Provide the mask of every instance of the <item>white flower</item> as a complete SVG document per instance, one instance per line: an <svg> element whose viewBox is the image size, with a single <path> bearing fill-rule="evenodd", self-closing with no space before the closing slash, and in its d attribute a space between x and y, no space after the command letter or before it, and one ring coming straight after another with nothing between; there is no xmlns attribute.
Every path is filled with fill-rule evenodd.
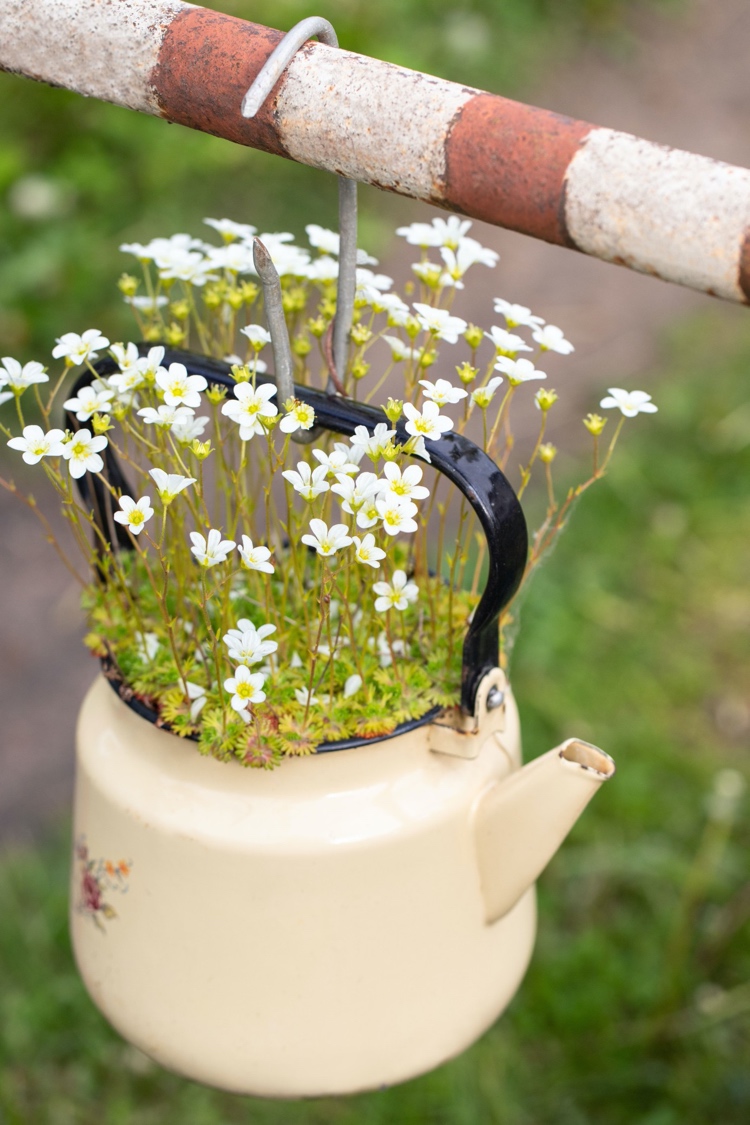
<svg viewBox="0 0 750 1125"><path fill-rule="evenodd" d="M378 596L375 601L375 611L380 612L385 612L391 609L402 611L406 609L409 603L415 601L418 595L418 587L412 582L408 582L404 570L399 569L394 572L392 583L382 582L373 583L373 591Z"/></svg>
<svg viewBox="0 0 750 1125"><path fill-rule="evenodd" d="M126 345L121 342L116 342L111 344L110 349L110 353L115 360L122 371L135 365L140 357L136 343L130 342Z"/></svg>
<svg viewBox="0 0 750 1125"><path fill-rule="evenodd" d="M105 348L109 346L109 340L100 333L98 329L88 329L81 335L74 333L67 333L56 339L56 346L52 352L53 359L65 357L67 365L73 366L97 359L99 354L93 349L100 348Z"/></svg>
<svg viewBox="0 0 750 1125"><path fill-rule="evenodd" d="M413 306L417 313L417 318L422 328L438 338L450 343L456 343L459 335L467 329L467 322L461 318L450 315L447 310L434 308L422 303L414 302Z"/></svg>
<svg viewBox="0 0 750 1125"><path fill-rule="evenodd" d="M222 539L220 530L210 529L207 538L196 532L190 532L190 539L193 545L190 549L192 553L203 567L208 568L226 561L230 551L236 546L235 541Z"/></svg>
<svg viewBox="0 0 750 1125"><path fill-rule="evenodd" d="M546 379L546 373L536 369L530 360L523 358L515 360L504 356L498 356L494 367L506 375L511 386L517 386L532 380Z"/></svg>
<svg viewBox="0 0 750 1125"><path fill-rule="evenodd" d="M393 639L392 644L389 645L387 633L384 631L379 634L377 641L377 645L379 660L381 667L388 667L392 665L393 660L391 652L391 647L395 656L402 656L405 652L405 646L403 640L399 639ZM372 638L369 638L368 645L372 647Z"/></svg>
<svg viewBox="0 0 750 1125"><path fill-rule="evenodd" d="M339 251L340 240L339 235L335 232L315 224L308 224L305 228L310 243L314 248L319 249L328 254L338 255Z"/></svg>
<svg viewBox="0 0 750 1125"><path fill-rule="evenodd" d="M494 298L494 311L503 315L509 328L520 326L537 327L544 324L543 318L532 314L529 308L521 305L511 303L501 298Z"/></svg>
<svg viewBox="0 0 750 1125"><path fill-rule="evenodd" d="M290 409L288 403L284 405L287 410L279 425L280 430L285 433L293 433L299 429L308 430L314 426L315 416L313 407L303 401L294 399Z"/></svg>
<svg viewBox="0 0 750 1125"><path fill-rule="evenodd" d="M193 250L185 250L180 247L164 247L156 254L155 259L159 272L159 276L165 280L181 280L189 283L197 287L202 287L207 281L216 279L216 274L210 272L212 263L201 252Z"/></svg>
<svg viewBox="0 0 750 1125"><path fill-rule="evenodd" d="M393 362L397 362L408 359L411 360L418 360L422 354L421 349L415 349L411 347L398 338L385 334L382 338L388 345L391 350Z"/></svg>
<svg viewBox="0 0 750 1125"><path fill-rule="evenodd" d="M483 387L478 388L470 394L473 402L482 409L486 409L492 400L497 389L503 382L502 376L495 376Z"/></svg>
<svg viewBox="0 0 750 1125"><path fill-rule="evenodd" d="M194 417L193 408L182 406L175 406L164 404L157 408L147 407L138 410L137 415L143 418L145 423L165 427L190 423Z"/></svg>
<svg viewBox="0 0 750 1125"><path fill-rule="evenodd" d="M181 405L193 408L200 406L201 402L200 392L206 389L208 384L204 376L198 375L189 375L185 366L181 363L170 363L168 370L159 367L155 377L156 383L163 392L164 401L166 405L175 407Z"/></svg>
<svg viewBox="0 0 750 1125"><path fill-rule="evenodd" d="M93 436L88 429L81 429L76 432L71 440L63 446L62 456L69 462L69 470L72 477L77 479L83 476L86 471L99 472L103 469L103 460L99 454L108 444L108 440L105 435Z"/></svg>
<svg viewBox="0 0 750 1125"><path fill-rule="evenodd" d="M386 312L388 316L388 325L393 326L403 326L410 314L408 305L396 293L385 293L368 284L357 287L356 296L357 300L371 306L374 312Z"/></svg>
<svg viewBox="0 0 750 1125"><path fill-rule="evenodd" d="M105 413L110 409L115 390L108 387L100 380L96 380L94 385L81 387L77 397L66 400L63 405L64 409L74 411L77 419L81 421L87 421L96 413Z"/></svg>
<svg viewBox="0 0 750 1125"><path fill-rule="evenodd" d="M256 663L275 652L279 647L276 641L265 639L276 630L275 626L268 623L256 628L253 622L248 619L239 619L237 629L230 629L223 638L231 659L236 663L248 665Z"/></svg>
<svg viewBox="0 0 750 1125"><path fill-rule="evenodd" d="M187 695L192 702L190 709L190 717L194 723L207 701L206 688L189 681L184 681L184 687Z"/></svg>
<svg viewBox="0 0 750 1125"><path fill-rule="evenodd" d="M236 274L243 273L255 272L252 246L246 243L238 242L233 242L218 248L210 246L207 251L207 258L211 267L224 269Z"/></svg>
<svg viewBox="0 0 750 1125"><path fill-rule="evenodd" d="M575 350L573 345L564 336L562 331L559 327L549 324L547 324L542 327L536 327L532 333L532 337L539 346L542 351L550 350L564 355L570 354Z"/></svg>
<svg viewBox="0 0 750 1125"><path fill-rule="evenodd" d="M135 243L122 244L119 249L123 252L130 253L143 261L160 259L166 261L169 255L176 252L185 252L192 249L201 249L204 244L198 239L188 234L180 233L174 235L169 238L159 237L153 239L146 245Z"/></svg>
<svg viewBox="0 0 750 1125"><path fill-rule="evenodd" d="M431 456L427 451L425 445L424 437L420 435L416 437L412 436L408 444L408 452L415 456L417 456L431 464Z"/></svg>
<svg viewBox="0 0 750 1125"><path fill-rule="evenodd" d="M266 328L258 324L250 324L240 329L240 333L246 337L256 352L260 351L263 347L272 342L271 334Z"/></svg>
<svg viewBox="0 0 750 1125"><path fill-rule="evenodd" d="M372 433L363 425L356 426L354 434L350 439L352 446L361 450L360 458L364 452L374 462L381 456L384 449L395 435L395 430L388 428L386 423L378 423Z"/></svg>
<svg viewBox="0 0 750 1125"><path fill-rule="evenodd" d="M262 689L266 678L262 672L251 673L246 666L241 665L236 668L234 677L229 678L224 681L224 689L233 695L229 705L249 722L248 709L250 704L263 702L266 698L266 694Z"/></svg>
<svg viewBox="0 0 750 1125"><path fill-rule="evenodd" d="M336 475L340 473L349 474L358 473L358 465L350 460L350 448L342 443L337 443L330 454L320 449L312 449L312 454L326 470L326 474Z"/></svg>
<svg viewBox="0 0 750 1125"><path fill-rule="evenodd" d="M295 697L298 703L302 706L307 707L318 704L321 701L316 697L312 691L305 687L294 690Z"/></svg>
<svg viewBox="0 0 750 1125"><path fill-rule="evenodd" d="M463 288L463 284L459 281L458 283L446 272L442 270L441 266L429 261L420 261L411 265L412 271L427 285L431 287L442 287L449 286L459 288Z"/></svg>
<svg viewBox="0 0 750 1125"><path fill-rule="evenodd" d="M43 365L36 361L32 361L22 366L19 361L11 357L3 357L0 372L0 387L8 385L13 393L21 393L31 385L49 382L49 377L45 372Z"/></svg>
<svg viewBox="0 0 750 1125"><path fill-rule="evenodd" d="M500 255L495 251L484 247L473 238L463 237L456 248L444 245L439 250L446 267L446 272L457 288L462 288L461 280L470 267L476 264L483 264L491 268L495 267Z"/></svg>
<svg viewBox="0 0 750 1125"><path fill-rule="evenodd" d="M151 663L160 647L160 643L157 634L152 632L142 633L137 631L133 634L136 642L138 657L144 663Z"/></svg>
<svg viewBox="0 0 750 1125"><path fill-rule="evenodd" d="M247 441L257 434L265 433L263 420L278 415L278 408L270 400L276 393L276 387L271 384L261 384L254 389L250 382L238 384L234 389L235 398L225 402L222 407L222 413L229 417L240 426L240 440Z"/></svg>
<svg viewBox="0 0 750 1125"><path fill-rule="evenodd" d="M315 549L320 556L327 557L334 555L337 551L351 545L352 539L348 534L348 529L344 523L334 524L329 528L323 520L313 518L310 522L310 527L313 534L306 534L301 537L302 543Z"/></svg>
<svg viewBox="0 0 750 1125"><path fill-rule="evenodd" d="M125 296L124 301L132 307L140 311L147 312L152 312L167 305L170 300L165 296L161 295L153 297L144 295L140 296Z"/></svg>
<svg viewBox="0 0 750 1125"><path fill-rule="evenodd" d="M417 505L411 501L395 495L388 493L376 501L376 506L384 531L390 535L395 535L401 532L408 533L416 532L418 525L412 517L417 513Z"/></svg>
<svg viewBox="0 0 750 1125"><path fill-rule="evenodd" d="M193 440L201 438L207 425L210 420L208 416L202 416L183 420L172 424L171 429L171 433L180 444L186 445L190 444Z"/></svg>
<svg viewBox="0 0 750 1125"><path fill-rule="evenodd" d="M519 336L497 326L493 326L488 332L485 332L485 336L492 341L497 351L514 357L520 351L532 351L533 349Z"/></svg>
<svg viewBox="0 0 750 1125"><path fill-rule="evenodd" d="M353 542L355 546L355 557L356 561L362 564L370 566L377 570L380 566L380 560L386 557L386 552L375 545L375 539L373 533L368 533L361 540L357 535L353 536Z"/></svg>
<svg viewBox="0 0 750 1125"><path fill-rule="evenodd" d="M172 502L179 493L191 484L196 483L196 479L183 476L179 474L169 474L158 468L152 468L149 473L156 485L161 500L166 505Z"/></svg>
<svg viewBox="0 0 750 1125"><path fill-rule="evenodd" d="M430 224L424 223L414 223L409 226L398 228L396 234L404 237L409 244L419 246L423 248L445 246L456 249L472 225L471 221L461 219L457 216L451 214L447 220L440 217L434 218Z"/></svg>
<svg viewBox="0 0 750 1125"><path fill-rule="evenodd" d="M120 511L115 513L113 517L115 521L127 527L133 535L139 535L146 523L154 514L149 496L143 497L136 502L131 497L124 495L119 500Z"/></svg>
<svg viewBox="0 0 750 1125"><path fill-rule="evenodd" d="M283 478L289 482L297 493L310 503L318 496L331 488L326 480L327 470L325 466L321 465L313 469L307 462L298 462L296 471L286 470L282 472Z"/></svg>
<svg viewBox="0 0 750 1125"><path fill-rule="evenodd" d="M242 546L238 546L238 550L243 564L247 569L265 572L266 573L274 573L274 566L268 561L271 556L271 551L267 547L260 545L254 546L251 538L243 534L242 539Z"/></svg>
<svg viewBox="0 0 750 1125"><path fill-rule="evenodd" d="M160 345L150 348L146 356L142 356L136 359L135 365L147 383L154 383L159 372L164 370L161 366L165 353L165 348Z"/></svg>
<svg viewBox="0 0 750 1125"><path fill-rule="evenodd" d="M419 380L425 398L434 402L440 407L450 404L454 404L467 397L467 391L462 388L455 387L446 379L438 378L435 383L427 380Z"/></svg>
<svg viewBox="0 0 750 1125"><path fill-rule="evenodd" d="M349 514L357 514L362 507L369 501L374 501L382 490L382 484L375 473L363 472L354 480L345 473L337 474L337 483L331 487L331 491L342 498L342 510ZM372 526L371 522L358 526Z"/></svg>
<svg viewBox="0 0 750 1125"><path fill-rule="evenodd" d="M24 427L22 437L11 438L7 443L10 448L22 452L24 462L31 465L38 463L45 456L63 456L65 433L62 429L53 429L45 433L39 425L29 425Z"/></svg>
<svg viewBox="0 0 750 1125"><path fill-rule="evenodd" d="M423 475L422 469L415 465L409 465L402 471L395 462L386 462L383 469L387 482L383 490L383 497L393 496L402 499L417 500L426 498L429 494L429 489L419 483Z"/></svg>
<svg viewBox="0 0 750 1125"><path fill-rule="evenodd" d="M657 412L658 408L652 403L650 394L638 390L629 392L618 388L609 388L609 396L601 401L600 406L605 409L618 408L625 417L635 417L639 412L652 413Z"/></svg>
<svg viewBox="0 0 750 1125"><path fill-rule="evenodd" d="M339 264L336 259L327 255L325 255L316 259L309 264L306 270L306 276L308 280L320 282L324 284L332 282L338 278L339 270Z"/></svg>
<svg viewBox="0 0 750 1125"><path fill-rule="evenodd" d="M432 440L439 440L444 432L447 432L453 428L453 421L449 418L440 414L438 404L432 401L428 401L424 403L421 413L412 403L404 403L403 412L408 420L405 426L406 433Z"/></svg>
<svg viewBox="0 0 750 1125"><path fill-rule="evenodd" d="M343 693L343 698L349 698L361 689L363 682L361 675L355 673L348 677L344 684Z"/></svg>
<svg viewBox="0 0 750 1125"><path fill-rule="evenodd" d="M374 273L370 269L359 267L356 270L355 278L357 287L365 285L376 289L385 292L390 289L393 284L393 279L387 275Z"/></svg>
<svg viewBox="0 0 750 1125"><path fill-rule="evenodd" d="M221 219L205 218L203 222L217 231L227 242L235 238L250 241L256 232L257 228L251 225L238 223L229 219Z"/></svg>

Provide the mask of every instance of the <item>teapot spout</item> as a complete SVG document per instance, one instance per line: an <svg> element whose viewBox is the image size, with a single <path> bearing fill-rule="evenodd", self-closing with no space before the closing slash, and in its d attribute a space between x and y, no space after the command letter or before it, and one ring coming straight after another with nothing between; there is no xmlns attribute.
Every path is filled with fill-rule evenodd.
<svg viewBox="0 0 750 1125"><path fill-rule="evenodd" d="M536 759L487 791L480 800L475 813L475 835L481 884L487 924L503 917L534 882L552 857L591 798L605 780L613 776L615 769L614 761L597 747L576 739L571 739Z"/></svg>

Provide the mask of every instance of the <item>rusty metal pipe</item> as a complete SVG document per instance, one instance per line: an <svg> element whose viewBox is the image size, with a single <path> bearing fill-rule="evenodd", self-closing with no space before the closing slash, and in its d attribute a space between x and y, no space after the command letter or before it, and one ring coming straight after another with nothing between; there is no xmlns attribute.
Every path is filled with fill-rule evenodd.
<svg viewBox="0 0 750 1125"><path fill-rule="evenodd" d="M256 118L246 120L239 109L244 95L283 33L175 0L0 0L0 67L337 173L561 245L733 301L750 303L750 171L579 121L367 57L312 42L298 52Z"/></svg>

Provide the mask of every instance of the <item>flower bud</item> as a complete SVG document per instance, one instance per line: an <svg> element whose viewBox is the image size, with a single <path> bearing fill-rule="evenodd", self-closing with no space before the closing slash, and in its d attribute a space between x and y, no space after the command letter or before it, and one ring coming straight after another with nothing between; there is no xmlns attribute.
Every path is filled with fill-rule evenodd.
<svg viewBox="0 0 750 1125"><path fill-rule="evenodd" d="M392 439L389 439L387 443L380 448L379 453L385 461L394 461L401 455L402 451L401 446L394 443Z"/></svg>
<svg viewBox="0 0 750 1125"><path fill-rule="evenodd" d="M368 342L372 337L372 333L366 325L362 324L355 324L351 331L351 339L355 346L361 346Z"/></svg>
<svg viewBox="0 0 750 1125"><path fill-rule="evenodd" d="M236 383L246 382L250 381L252 373L246 365L233 365L231 368L231 373Z"/></svg>
<svg viewBox="0 0 750 1125"><path fill-rule="evenodd" d="M551 443L544 443L539 446L538 455L541 461L546 464L550 464L555 458L558 452L556 447Z"/></svg>
<svg viewBox="0 0 750 1125"><path fill-rule="evenodd" d="M323 316L319 316L315 318L309 318L307 322L307 328L314 337L320 338L324 335L327 328L327 322Z"/></svg>
<svg viewBox="0 0 750 1125"><path fill-rule="evenodd" d="M422 330L421 324L416 317L409 315L406 320L404 327L410 339L414 340L419 335Z"/></svg>
<svg viewBox="0 0 750 1125"><path fill-rule="evenodd" d="M173 322L164 330L164 337L167 344L172 347L178 347L186 342L186 333L177 322Z"/></svg>
<svg viewBox="0 0 750 1125"><path fill-rule="evenodd" d="M471 349L475 350L478 348L482 341L484 334L483 330L479 327L471 323L467 327L464 333L464 338Z"/></svg>
<svg viewBox="0 0 750 1125"><path fill-rule="evenodd" d="M259 288L256 283L249 281L242 281L239 286L239 288L243 301L247 305L252 305L259 295Z"/></svg>
<svg viewBox="0 0 750 1125"><path fill-rule="evenodd" d="M190 314L190 306L188 301L183 299L174 302L169 306L169 310L172 316L178 321L183 321L188 319Z"/></svg>
<svg viewBox="0 0 750 1125"><path fill-rule="evenodd" d="M102 435L114 428L111 422L111 417L107 414L103 414L95 413L91 420L93 433L97 436Z"/></svg>
<svg viewBox="0 0 750 1125"><path fill-rule="evenodd" d="M232 310L237 311L244 305L244 297L238 287L230 287L227 292L225 299Z"/></svg>
<svg viewBox="0 0 750 1125"><path fill-rule="evenodd" d="M329 321L335 316L336 308L335 300L331 298L325 298L318 304L318 311L320 315Z"/></svg>
<svg viewBox="0 0 750 1125"><path fill-rule="evenodd" d="M220 308L222 301L222 287L218 285L207 285L204 290L203 297L203 302L206 308L214 310Z"/></svg>
<svg viewBox="0 0 750 1125"><path fill-rule="evenodd" d="M210 439L204 442L197 439L193 439L190 448L198 460L203 461L209 456L212 451Z"/></svg>
<svg viewBox="0 0 750 1125"><path fill-rule="evenodd" d="M419 368L426 369L433 365L437 357L436 351L432 350L424 350L419 357Z"/></svg>
<svg viewBox="0 0 750 1125"><path fill-rule="evenodd" d="M159 325L151 325L144 331L145 340L148 342L156 342L162 340L163 331Z"/></svg>
<svg viewBox="0 0 750 1125"><path fill-rule="evenodd" d="M139 282L137 278L124 272L118 282L118 287L125 297L131 297L135 295L139 286Z"/></svg>
<svg viewBox="0 0 750 1125"><path fill-rule="evenodd" d="M205 393L208 400L212 405L218 405L227 397L227 388L218 384L210 384L208 389Z"/></svg>
<svg viewBox="0 0 750 1125"><path fill-rule="evenodd" d="M594 436L599 436L602 432L608 420L594 413L590 413L583 419L583 423L587 430Z"/></svg>
<svg viewBox="0 0 750 1125"><path fill-rule="evenodd" d="M389 396L384 411L391 424L397 422L403 413L403 401L394 399Z"/></svg>
<svg viewBox="0 0 750 1125"><path fill-rule="evenodd" d="M474 367L466 361L460 365L456 366L456 372L461 382L465 385L470 384L478 374L478 369Z"/></svg>
<svg viewBox="0 0 750 1125"><path fill-rule="evenodd" d="M535 404L542 412L546 413L554 404L557 400L558 396L554 389L540 388L535 395Z"/></svg>
<svg viewBox="0 0 750 1125"><path fill-rule="evenodd" d="M303 334L298 334L292 342L292 350L298 357L303 358L309 354L312 348L312 344L308 336Z"/></svg>
<svg viewBox="0 0 750 1125"><path fill-rule="evenodd" d="M370 364L362 360L356 360L352 366L352 375L355 380L360 380L367 374L370 369Z"/></svg>
<svg viewBox="0 0 750 1125"><path fill-rule="evenodd" d="M118 422L122 422L127 415L128 405L125 401L120 400L114 402L111 407L111 413Z"/></svg>

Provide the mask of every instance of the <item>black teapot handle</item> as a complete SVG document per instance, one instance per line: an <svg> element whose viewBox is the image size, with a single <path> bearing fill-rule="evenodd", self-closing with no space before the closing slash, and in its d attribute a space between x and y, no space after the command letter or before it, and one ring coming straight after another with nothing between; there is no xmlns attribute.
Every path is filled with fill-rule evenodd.
<svg viewBox="0 0 750 1125"><path fill-rule="evenodd" d="M491 458L468 438L450 431L438 440L424 442L433 466L460 489L479 519L487 540L489 567L487 583L472 618L463 645L461 707L473 715L478 686L488 671L499 664L498 616L519 587L527 560L528 534L522 508L510 483ZM304 386L295 385L295 395L314 408L316 425L349 438L361 424L371 431L385 420L382 410ZM104 539L126 549L132 545L123 527L111 519L111 499L100 480L88 473L77 481L83 501L92 507ZM190 373L204 376L210 384L218 384L232 390L236 384L226 362L167 347L163 363L182 362ZM129 493L129 487L112 448L105 449L105 476L115 488ZM97 375L105 377L120 369L109 357L94 364ZM93 382L94 376L88 370L75 382L74 393ZM395 425L397 439L404 445L409 439L402 420ZM69 411L65 423L74 431L82 426ZM258 375L258 382L274 382L270 375ZM140 344L139 352L144 355L153 344Z"/></svg>

